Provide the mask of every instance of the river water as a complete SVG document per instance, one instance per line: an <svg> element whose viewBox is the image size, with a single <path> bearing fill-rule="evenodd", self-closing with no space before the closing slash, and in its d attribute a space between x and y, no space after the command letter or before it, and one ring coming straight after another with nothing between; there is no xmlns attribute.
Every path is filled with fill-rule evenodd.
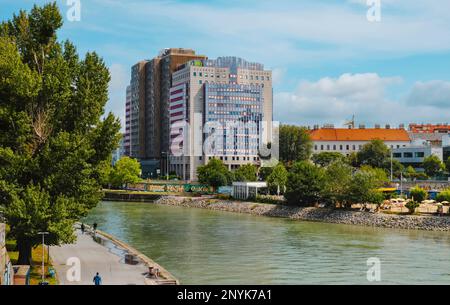
<svg viewBox="0 0 450 305"><path fill-rule="evenodd" d="M85 221L88 225L97 222L100 229L109 233L131 245L163 266L184 284L373 284L367 280L367 271L374 266L366 261L370 258L379 258L381 284L450 284L450 233L398 230L307 222L190 208L163 206L146 203L102 202L92 211Z"/></svg>

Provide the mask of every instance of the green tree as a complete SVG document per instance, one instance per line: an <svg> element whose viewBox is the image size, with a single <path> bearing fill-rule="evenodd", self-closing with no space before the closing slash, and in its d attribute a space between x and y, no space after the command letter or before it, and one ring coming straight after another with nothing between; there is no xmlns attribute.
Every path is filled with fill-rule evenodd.
<svg viewBox="0 0 450 305"><path fill-rule="evenodd" d="M322 153L315 154L312 156L312 160L315 164L320 166L325 167L336 161L340 161L344 160L345 156L340 153L336 152L320 152Z"/></svg>
<svg viewBox="0 0 450 305"><path fill-rule="evenodd" d="M212 186L215 191L218 187L230 184L233 180L233 176L228 169L221 160L213 158L205 165L197 168L197 173L199 182Z"/></svg>
<svg viewBox="0 0 450 305"><path fill-rule="evenodd" d="M383 141L378 139L375 139L364 145L361 150L357 154L357 159L358 165L366 165L370 166L374 168L386 168L388 163L390 169L390 152L389 148L385 145Z"/></svg>
<svg viewBox="0 0 450 305"><path fill-rule="evenodd" d="M416 171L412 166L408 166L406 169L405 175L407 179L408 178L414 179L416 176Z"/></svg>
<svg viewBox="0 0 450 305"><path fill-rule="evenodd" d="M439 202L450 202L450 188L444 190L439 193L436 199Z"/></svg>
<svg viewBox="0 0 450 305"><path fill-rule="evenodd" d="M258 169L255 165L251 164L247 164L240 166L234 173L234 179L235 181L246 182L252 182L257 181L257 177Z"/></svg>
<svg viewBox="0 0 450 305"><path fill-rule="evenodd" d="M449 158L445 161L445 165L447 172L449 172L450 174L450 157L448 157Z"/></svg>
<svg viewBox="0 0 450 305"><path fill-rule="evenodd" d="M325 181L326 181L324 189L325 198L334 206L338 205L346 207L347 203L351 184L352 181L353 167L343 162L335 161L329 165L326 169L325 176Z"/></svg>
<svg viewBox="0 0 450 305"><path fill-rule="evenodd" d="M306 206L316 204L322 199L323 191L325 184L325 170L309 162L305 161L295 162L288 175L288 179L285 196L289 204L294 205Z"/></svg>
<svg viewBox="0 0 450 305"><path fill-rule="evenodd" d="M363 166L354 174L350 183L348 195L348 202L352 204L358 204L356 203L364 204L368 203L381 204L384 198L383 194L379 190L388 180L386 173L383 169L375 168L368 166Z"/></svg>
<svg viewBox="0 0 450 305"><path fill-rule="evenodd" d="M299 161L309 160L312 152L312 142L309 133L308 129L302 127L290 125L281 125L279 132L279 143L280 157L281 161L285 162L290 164L294 162Z"/></svg>
<svg viewBox="0 0 450 305"><path fill-rule="evenodd" d="M62 18L55 3L39 7L35 5L29 13L22 11L11 20L0 24L0 209L11 228L10 235L16 239L19 252L18 264L30 264L31 248L42 241L37 232L46 231L50 233L45 239L48 245L74 242L73 225L102 199L101 181L104 176L104 164L118 144L120 123L112 114L104 114L104 107L108 99L109 72L103 60L95 53L87 53L84 59L79 58L75 47L70 42L60 43L55 32L62 26Z"/></svg>
<svg viewBox="0 0 450 305"><path fill-rule="evenodd" d="M267 180L268 186L271 191L275 191L279 196L280 192L284 192L286 187L288 177L288 173L286 169L282 163L279 163L273 170L271 174L267 177Z"/></svg>
<svg viewBox="0 0 450 305"><path fill-rule="evenodd" d="M436 155L433 155L426 157L423 162L423 167L425 171L425 174L429 176L429 177L433 177L440 173L444 168L444 166L440 159Z"/></svg>
<svg viewBox="0 0 450 305"><path fill-rule="evenodd" d="M273 171L274 167L261 167L259 170L259 178L264 181L267 181L267 179Z"/></svg>
<svg viewBox="0 0 450 305"><path fill-rule="evenodd" d="M140 163L135 159L125 156L118 160L111 171L110 175L110 181L113 187L120 188L128 184L137 183L140 181L141 169Z"/></svg>

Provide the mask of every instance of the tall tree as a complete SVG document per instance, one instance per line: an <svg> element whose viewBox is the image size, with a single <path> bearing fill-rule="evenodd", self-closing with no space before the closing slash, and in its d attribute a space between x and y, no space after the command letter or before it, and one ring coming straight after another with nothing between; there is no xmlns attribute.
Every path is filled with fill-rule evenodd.
<svg viewBox="0 0 450 305"><path fill-rule="evenodd" d="M234 177L235 181L246 182L252 182L257 181L257 176L258 170L256 166L252 164L247 164L240 166L234 173Z"/></svg>
<svg viewBox="0 0 450 305"><path fill-rule="evenodd" d="M317 165L324 167L325 167L336 161L341 161L345 159L344 155L338 152L320 152L322 153L314 154L311 159Z"/></svg>
<svg viewBox="0 0 450 305"><path fill-rule="evenodd" d="M121 187L128 184L140 182L141 168L140 163L135 159L130 158L125 156L118 160L111 171L110 175L111 179L111 183L113 187Z"/></svg>
<svg viewBox="0 0 450 305"><path fill-rule="evenodd" d="M227 185L231 183L234 178L232 174L224 164L221 160L214 158L209 160L208 164L198 167L197 170L198 178L199 182L210 185L216 190L218 187Z"/></svg>
<svg viewBox="0 0 450 305"><path fill-rule="evenodd" d="M323 192L325 185L325 170L307 161L301 161L294 164L289 172L285 196L289 204L304 206L312 205L319 202L319 200L323 198Z"/></svg>
<svg viewBox="0 0 450 305"><path fill-rule="evenodd" d="M280 163L273 169L272 173L267 177L268 188L269 187L271 191L276 191L277 195L280 195L280 192L285 192L287 182L288 178L288 173L286 169L282 163Z"/></svg>
<svg viewBox="0 0 450 305"><path fill-rule="evenodd" d="M431 177L435 176L438 174L443 170L444 170L444 165L439 158L435 155L431 155L431 156L426 157L423 162L423 167L427 176Z"/></svg>
<svg viewBox="0 0 450 305"><path fill-rule="evenodd" d="M375 139L368 143L363 146L361 150L357 154L357 162L361 165L367 165L376 168L385 168L388 160L390 159L390 152L389 148L385 145L383 141L378 139Z"/></svg>
<svg viewBox="0 0 450 305"><path fill-rule="evenodd" d="M310 137L309 132L306 128L297 126L289 125L281 125L279 132L279 139L280 159L284 162L290 164L297 161L304 161L309 159L311 155L312 151L312 142Z"/></svg>
<svg viewBox="0 0 450 305"><path fill-rule="evenodd" d="M50 232L45 241L51 245L74 242L73 224L86 214L102 197L100 181L103 175L104 163L118 144L120 123L112 114L104 115L104 107L108 99L109 72L102 59L95 53L87 53L84 59L79 59L75 46L69 42L62 43L57 40L57 31L62 25L62 18L55 3L34 7L29 13L22 11L11 20L0 25L0 210L11 227L11 233L16 239L19 252L18 264L30 264L31 249L40 242L39 231Z"/></svg>

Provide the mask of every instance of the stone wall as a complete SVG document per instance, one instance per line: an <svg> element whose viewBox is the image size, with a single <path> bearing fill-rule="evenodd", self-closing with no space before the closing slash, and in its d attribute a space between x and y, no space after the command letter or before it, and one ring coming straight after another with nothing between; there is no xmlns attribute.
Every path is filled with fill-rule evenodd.
<svg viewBox="0 0 450 305"><path fill-rule="evenodd" d="M235 201L227 201L214 199L198 198L191 198L171 196L164 196L154 202L158 204L189 207L231 212L244 213L255 215L289 218L291 219L332 223L364 226L416 230L443 231L450 231L450 217L401 215L397 215L332 209L308 207L307 208L265 204Z"/></svg>

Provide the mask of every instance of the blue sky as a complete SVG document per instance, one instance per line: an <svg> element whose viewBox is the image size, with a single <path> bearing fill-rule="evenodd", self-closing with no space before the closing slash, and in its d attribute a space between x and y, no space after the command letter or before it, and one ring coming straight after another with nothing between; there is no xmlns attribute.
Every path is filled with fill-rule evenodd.
<svg viewBox="0 0 450 305"><path fill-rule="evenodd" d="M369 22L366 17L368 7L365 0L204 0L81 0L81 21L69 22L66 17L68 0L56 0L66 20L59 35L60 39L70 39L77 45L81 54L95 49L105 60L111 70L110 100L106 108L124 119L125 88L128 82L130 66L139 60L154 57L162 48L173 47L191 48L212 58L233 55L260 62L274 71L274 117L281 122L305 125L332 123L339 125L354 114L358 123L373 124L394 124L416 122L449 122L450 95L450 0L381 0L381 22ZM42 4L47 1L2 0L0 18L4 20L20 9L30 9L34 3Z"/></svg>

